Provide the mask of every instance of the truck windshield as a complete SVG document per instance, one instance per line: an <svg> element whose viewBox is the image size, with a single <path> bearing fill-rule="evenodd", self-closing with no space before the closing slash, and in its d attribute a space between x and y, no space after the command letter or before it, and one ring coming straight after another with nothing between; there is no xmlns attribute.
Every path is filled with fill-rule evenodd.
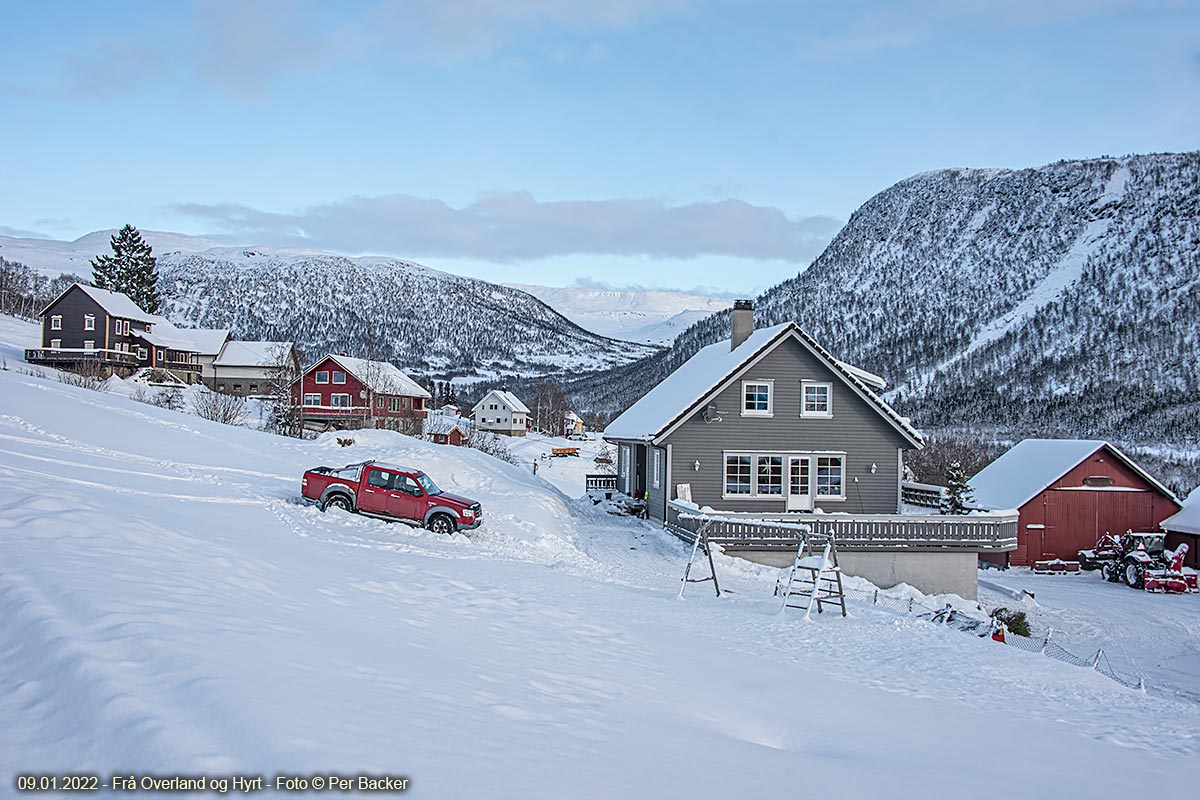
<svg viewBox="0 0 1200 800"><path fill-rule="evenodd" d="M417 479L427 495L434 496L441 494L442 492L438 486L426 475L423 473L417 476Z"/></svg>

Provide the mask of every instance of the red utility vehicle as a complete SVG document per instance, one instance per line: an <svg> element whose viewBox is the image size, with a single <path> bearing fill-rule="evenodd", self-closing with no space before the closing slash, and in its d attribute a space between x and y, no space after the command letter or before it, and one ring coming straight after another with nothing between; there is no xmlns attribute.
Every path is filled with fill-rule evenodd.
<svg viewBox="0 0 1200 800"><path fill-rule="evenodd" d="M303 476L302 491L304 498L319 505L322 510L333 508L425 527L437 533L452 533L457 530L477 528L482 520L481 504L470 499L442 491L423 471L372 461L365 461L340 468L318 467L307 471Z"/></svg>

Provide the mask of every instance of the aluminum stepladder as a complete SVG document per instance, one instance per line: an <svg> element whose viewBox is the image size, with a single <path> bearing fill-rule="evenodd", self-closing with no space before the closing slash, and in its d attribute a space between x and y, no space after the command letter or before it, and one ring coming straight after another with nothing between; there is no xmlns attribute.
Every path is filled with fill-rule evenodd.
<svg viewBox="0 0 1200 800"><path fill-rule="evenodd" d="M797 554L782 593L784 598L780 613L789 608L802 608L806 610L805 618L810 619L814 605L820 614L824 605L839 606L843 617L847 616L844 593L834 537L830 535L809 534L804 536L797 550ZM820 556L813 549L813 539L824 541Z"/></svg>
<svg viewBox="0 0 1200 800"><path fill-rule="evenodd" d="M687 583L701 583L709 581L713 582L716 595L720 596L721 592L716 574L712 551L713 544L709 542L708 531L716 520L704 519L696 534L689 560L682 579L678 596L683 597ZM706 555L710 569L710 576L701 578L691 578L690 575L697 552L702 547Z"/></svg>

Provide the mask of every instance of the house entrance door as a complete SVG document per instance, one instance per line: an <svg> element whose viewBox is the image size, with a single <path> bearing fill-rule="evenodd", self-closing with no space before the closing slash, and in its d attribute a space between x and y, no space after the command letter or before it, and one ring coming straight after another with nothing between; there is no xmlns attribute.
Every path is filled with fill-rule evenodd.
<svg viewBox="0 0 1200 800"><path fill-rule="evenodd" d="M789 456L788 461L788 488L786 510L790 512L795 511L811 511L813 507L812 501L811 478L811 466L809 456Z"/></svg>

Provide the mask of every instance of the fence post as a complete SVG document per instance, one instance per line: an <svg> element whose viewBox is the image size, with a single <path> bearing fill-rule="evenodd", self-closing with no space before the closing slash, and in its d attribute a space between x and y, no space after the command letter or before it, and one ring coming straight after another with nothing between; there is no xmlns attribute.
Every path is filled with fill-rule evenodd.
<svg viewBox="0 0 1200 800"><path fill-rule="evenodd" d="M1097 652L1094 657L1092 668L1098 671L1101 660L1104 654L1103 648L1097 650Z"/></svg>
<svg viewBox="0 0 1200 800"><path fill-rule="evenodd" d="M873 600L873 605L877 605L878 603L879 590L877 588L874 593Z"/></svg>
<svg viewBox="0 0 1200 800"><path fill-rule="evenodd" d="M908 605L908 613L911 614L913 609L913 599L910 595L910 597Z"/></svg>
<svg viewBox="0 0 1200 800"><path fill-rule="evenodd" d="M1050 627L1044 640L1041 652L1043 655L1046 654L1047 649L1050 642L1053 631Z"/></svg>

